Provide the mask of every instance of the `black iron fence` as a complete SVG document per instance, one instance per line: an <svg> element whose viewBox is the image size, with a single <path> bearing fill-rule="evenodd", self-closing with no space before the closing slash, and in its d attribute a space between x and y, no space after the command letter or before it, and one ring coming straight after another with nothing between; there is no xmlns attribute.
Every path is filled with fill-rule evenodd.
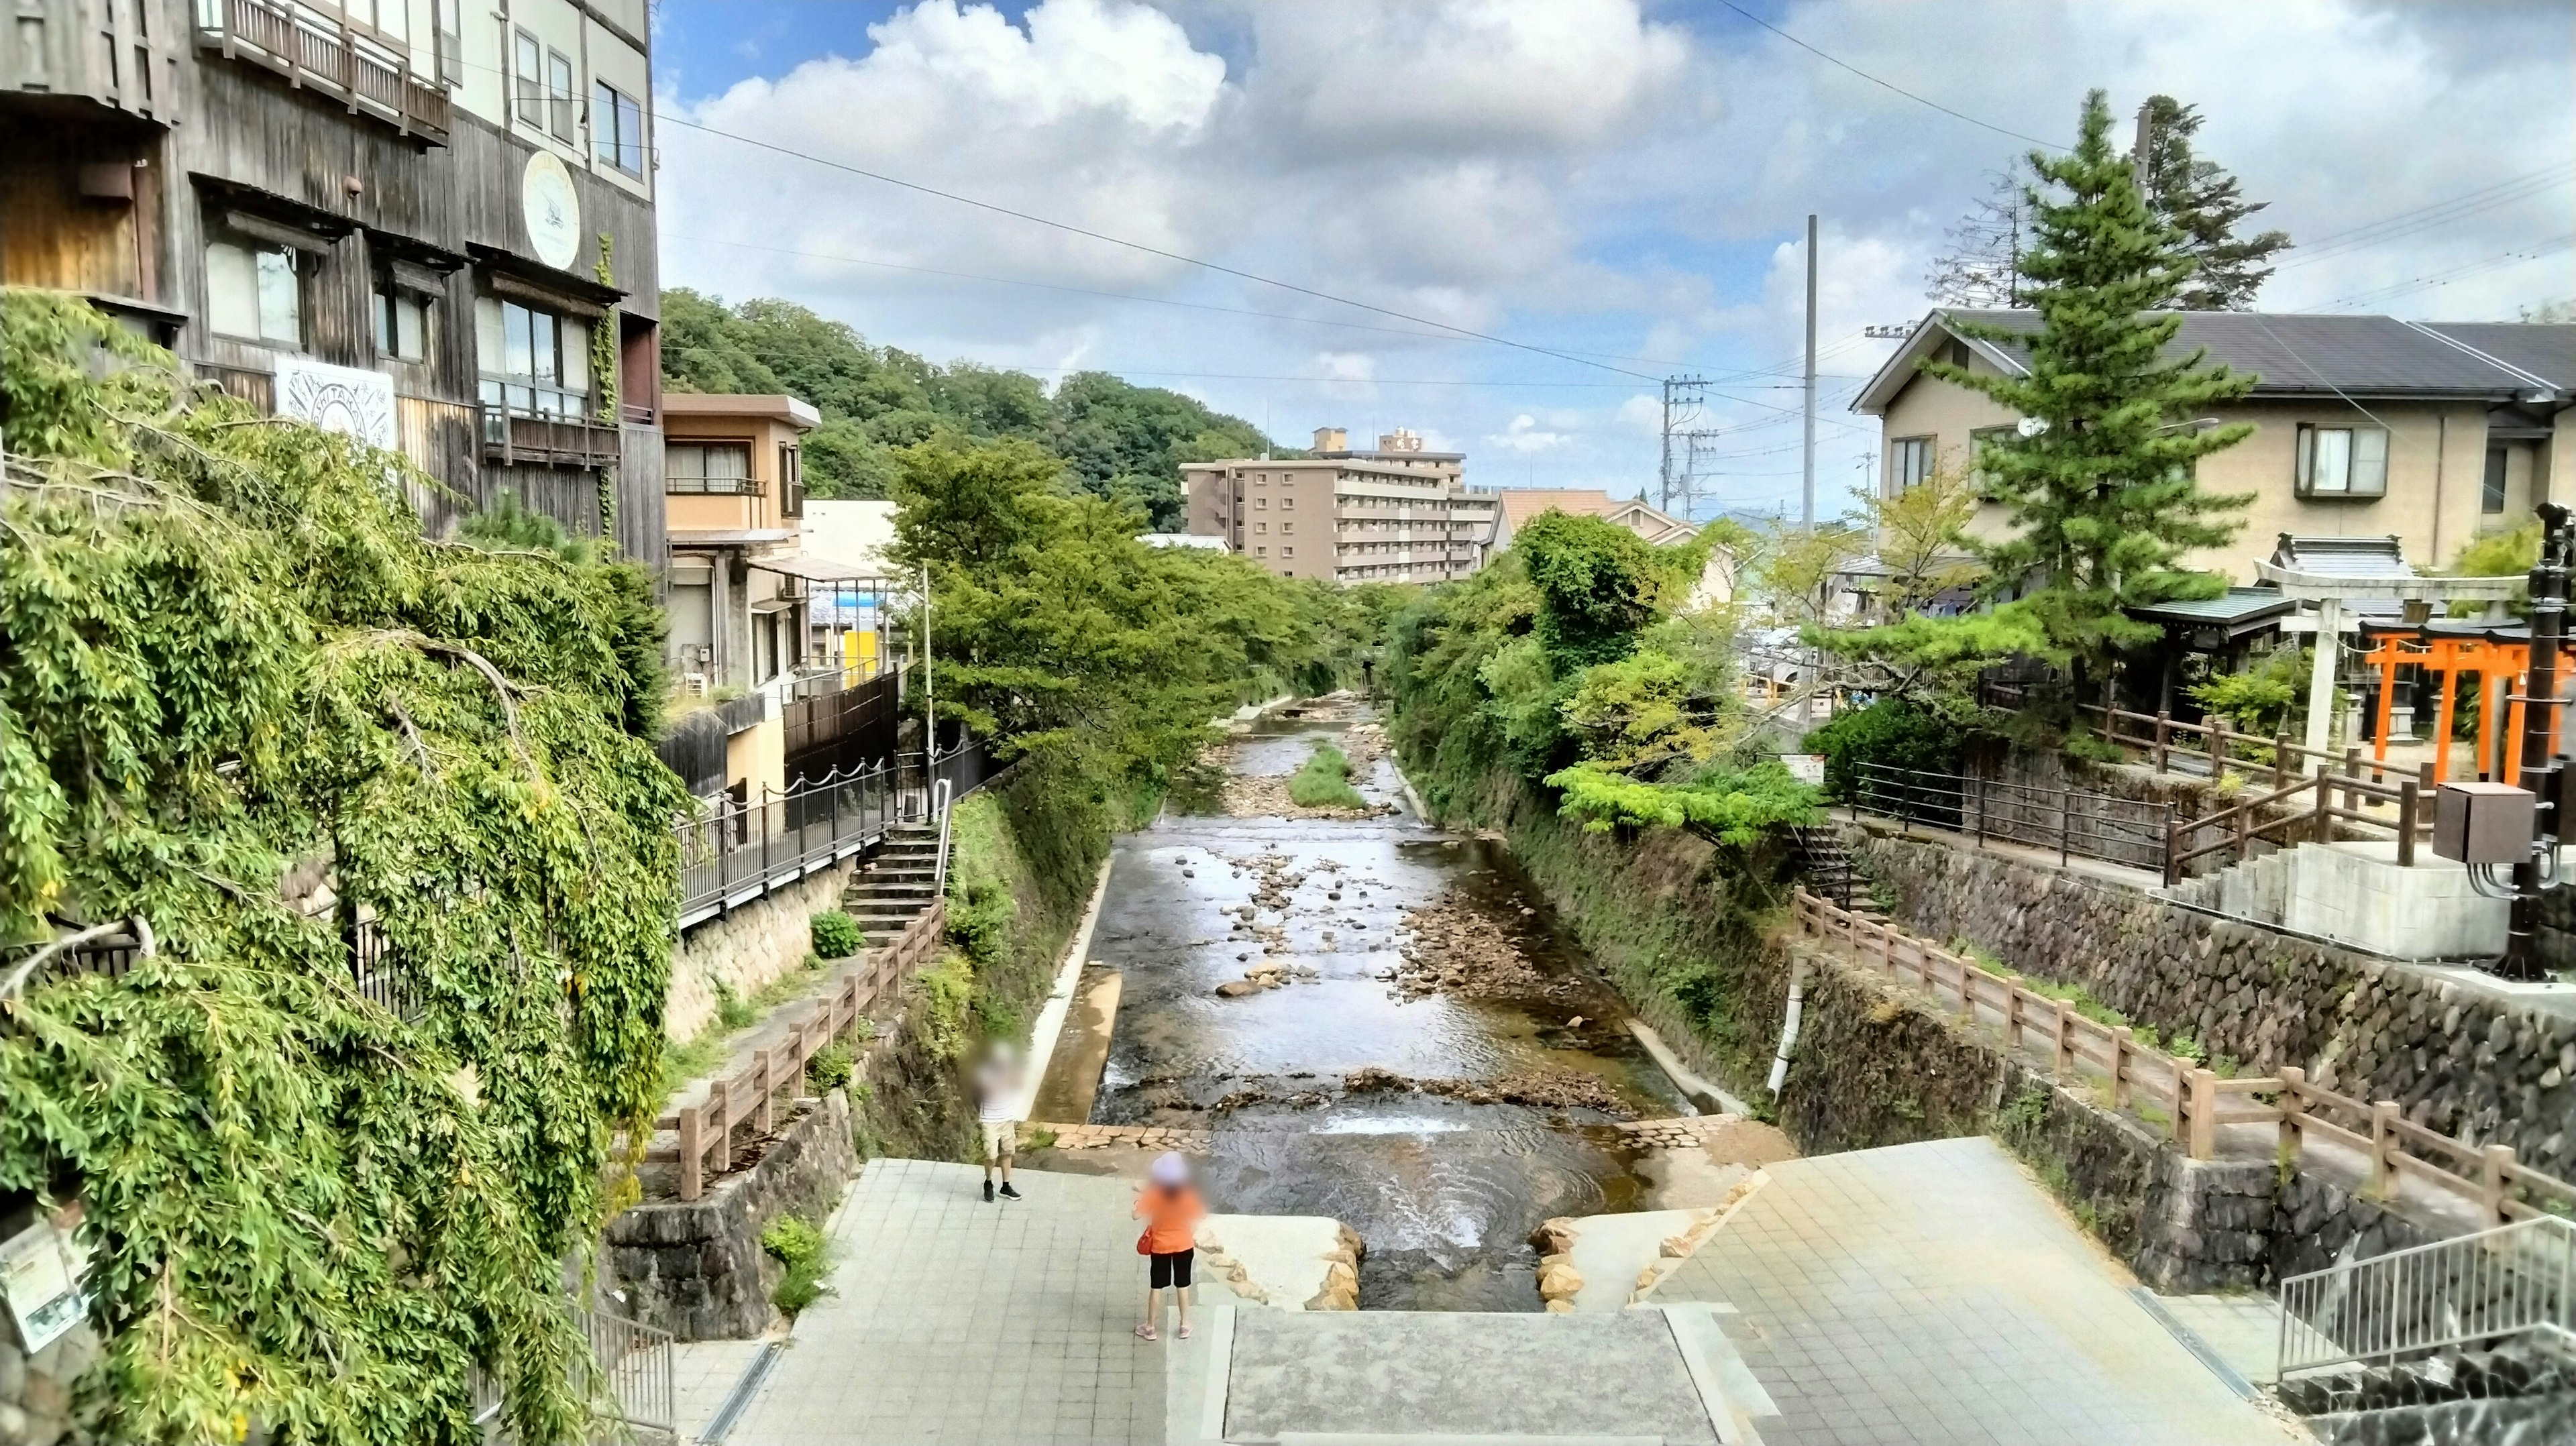
<svg viewBox="0 0 2576 1446"><path fill-rule="evenodd" d="M1855 815L1866 812L1897 820L1903 828L1920 827L2058 851L2061 862L2079 856L2164 873L2174 807L2084 791L2041 787L1952 774L1917 771L1866 763L1858 765L1850 802Z"/></svg>

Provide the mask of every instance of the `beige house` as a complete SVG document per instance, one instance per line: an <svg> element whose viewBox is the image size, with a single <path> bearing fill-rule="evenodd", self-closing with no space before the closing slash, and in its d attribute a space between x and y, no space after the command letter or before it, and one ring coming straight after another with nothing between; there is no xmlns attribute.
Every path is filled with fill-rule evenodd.
<svg viewBox="0 0 2576 1446"><path fill-rule="evenodd" d="M1500 495L1500 517L1493 551L1501 552L1521 529L1544 512L1557 511L1571 515L1598 517L1630 531L1653 546L1681 543L1697 535L1698 527L1652 506L1641 499L1617 500L1601 489L1505 488ZM1713 548L1689 601L1692 607L1733 601L1736 558L1724 548Z"/></svg>
<svg viewBox="0 0 2576 1446"><path fill-rule="evenodd" d="M2260 378L2251 395L2209 409L2220 422L2253 422L2254 435L2199 462L2199 482L2212 493L2253 495L2235 542L2190 559L2243 585L2255 582L2255 561L2270 555L2281 535L2398 537L2407 556L2440 566L2480 533L2520 525L2551 492L2551 478L2576 479L2576 426L2565 419L2576 392L2576 325L2409 323L2385 316L2186 312L2172 354L2205 347L2211 360ZM1961 320L2031 333L2040 325L2036 312L1946 309L1933 310L1860 393L1853 410L1882 419L1881 488L1888 496L1941 468L1970 466L1979 437L2016 427L2018 415L1966 387L1918 374L1919 364L1935 359L1985 374L2023 375L2025 347L1962 336L1953 324ZM1971 530L1993 537L2008 524L2002 508L1984 507Z"/></svg>
<svg viewBox="0 0 2576 1446"><path fill-rule="evenodd" d="M1343 428L1318 428L1311 456L1296 460L1242 459L1184 464L1189 534L1222 540L1232 551L1279 575L1338 582L1436 582L1470 575L1482 567L1492 548L1500 510L1496 492L1463 483L1463 454L1424 451L1419 436L1401 429L1381 436L1376 451L1352 451Z"/></svg>

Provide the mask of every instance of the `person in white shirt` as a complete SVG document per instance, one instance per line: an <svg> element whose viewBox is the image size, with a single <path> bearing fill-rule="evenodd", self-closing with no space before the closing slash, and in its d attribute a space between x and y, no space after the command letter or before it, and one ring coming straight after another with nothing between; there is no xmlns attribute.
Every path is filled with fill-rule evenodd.
<svg viewBox="0 0 2576 1446"><path fill-rule="evenodd" d="M1011 1182L1012 1157L1016 1146L1015 1117L1023 1076L1015 1051L1008 1042L995 1039L976 1075L976 1089L984 1155L984 1201L996 1200L995 1167L999 1164L999 1198L1011 1200L1022 1198Z"/></svg>

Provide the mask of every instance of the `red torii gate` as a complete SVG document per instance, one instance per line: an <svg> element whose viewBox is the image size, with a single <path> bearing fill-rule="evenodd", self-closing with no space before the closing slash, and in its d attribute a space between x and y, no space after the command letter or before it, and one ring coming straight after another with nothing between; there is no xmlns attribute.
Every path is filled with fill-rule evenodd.
<svg viewBox="0 0 2576 1446"><path fill-rule="evenodd" d="M2528 637L2498 637L2494 631L2456 633L2420 627L2364 625L2370 646L2360 661L2379 670L2373 761L2384 764L2389 744L2396 668L2407 665L2441 677L2440 703L2434 729L2436 783L2451 778L2449 763L2458 677L2465 673L2480 678L2480 714L2476 758L2490 779L2519 778L2522 704L2518 689L2529 667ZM2561 647L2562 678L2576 662L2576 639ZM2500 715L2505 723L2502 760L2498 762L2496 731ZM2502 711L2492 705L2499 698L2506 702Z"/></svg>

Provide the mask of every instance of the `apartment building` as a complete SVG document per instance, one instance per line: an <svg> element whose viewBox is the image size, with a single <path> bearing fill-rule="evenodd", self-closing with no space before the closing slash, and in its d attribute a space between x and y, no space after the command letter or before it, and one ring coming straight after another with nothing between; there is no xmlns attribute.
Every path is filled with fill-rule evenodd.
<svg viewBox="0 0 2576 1446"><path fill-rule="evenodd" d="M2440 567L2479 534L2527 523L2538 501L2567 501L2576 443L2568 409L2576 400L2576 324L2412 323L2385 316L2186 312L2168 353L2178 358L2204 348L2212 361L2260 378L2249 395L2207 409L2221 423L2251 422L2254 435L2198 462L2197 480L2206 491L2253 497L2235 541L2187 560L2248 585L2281 536L2398 538L2406 557ZM1882 487L1891 495L1942 468L1970 469L1979 438L2014 429L2021 418L1979 392L1919 373L1921 362L1936 358L1981 374L2024 375L2027 346L1964 335L1961 321L2035 333L2036 312L1941 309L1932 311L1859 394L1853 409L1882 420ZM2010 524L2002 508L1982 507L1971 529L1995 537Z"/></svg>
<svg viewBox="0 0 2576 1446"><path fill-rule="evenodd" d="M1420 436L1402 428L1380 436L1376 450L1352 450L1342 428L1318 428L1310 456L1297 459L1237 459L1183 465L1189 500L1188 533L1222 540L1232 551L1279 575L1337 582L1439 582L1473 574L1490 556L1500 513L1498 493L1463 483L1463 454L1425 451Z"/></svg>
<svg viewBox="0 0 2576 1446"><path fill-rule="evenodd" d="M626 554L660 567L665 557L647 0L507 0L480 10L457 0L18 0L0 37L0 282L81 292L211 380L266 411L334 426L406 453L434 482L411 497L433 535L504 492L580 534L613 536Z"/></svg>

